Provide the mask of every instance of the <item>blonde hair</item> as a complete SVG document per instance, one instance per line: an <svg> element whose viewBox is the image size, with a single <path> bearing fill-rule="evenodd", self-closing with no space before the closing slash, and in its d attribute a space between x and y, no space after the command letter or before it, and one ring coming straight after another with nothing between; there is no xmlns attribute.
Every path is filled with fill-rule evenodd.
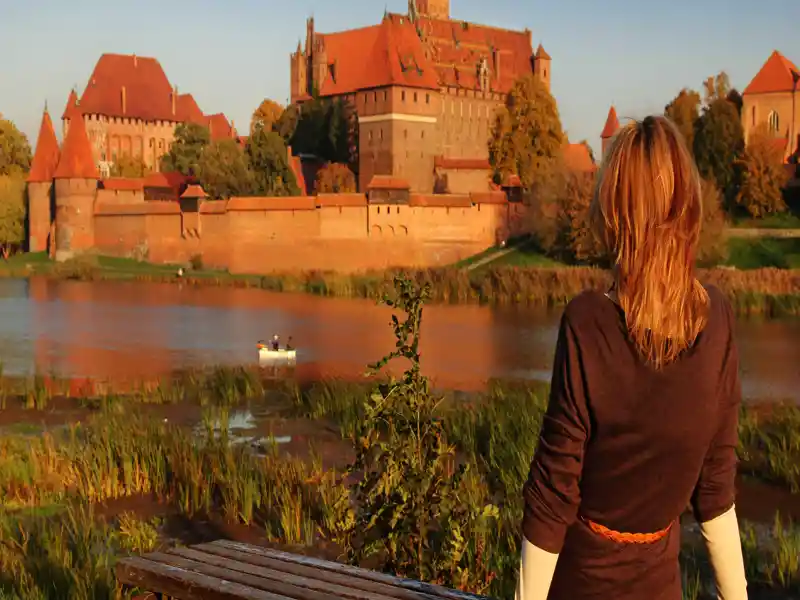
<svg viewBox="0 0 800 600"><path fill-rule="evenodd" d="M692 344L707 323L709 299L706 291L696 278L694 266L702 219L702 206L700 180L695 164L678 129L666 117L650 116L640 122L630 122L617 133L602 162L590 211L594 231L613 258L614 289L617 301L624 313L630 338L644 360L658 369L669 363Z"/></svg>

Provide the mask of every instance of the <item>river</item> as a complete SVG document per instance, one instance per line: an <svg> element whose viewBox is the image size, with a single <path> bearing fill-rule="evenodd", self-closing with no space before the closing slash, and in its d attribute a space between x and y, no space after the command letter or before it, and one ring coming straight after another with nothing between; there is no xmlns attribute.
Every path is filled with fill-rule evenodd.
<svg viewBox="0 0 800 600"><path fill-rule="evenodd" d="M321 298L309 295L272 293L256 289L122 282L84 282L37 279L0 279L0 358L6 375L40 373L71 377L123 380L153 378L182 368L256 363L255 343L274 334L291 335L298 350L297 376L308 378L359 376L368 364L393 348L389 309L367 300ZM425 308L421 349L424 370L439 387L474 389L493 377L548 379L560 312L514 307L432 305ZM800 403L800 319L777 321L739 320L737 327L744 396L754 399L791 399Z"/></svg>

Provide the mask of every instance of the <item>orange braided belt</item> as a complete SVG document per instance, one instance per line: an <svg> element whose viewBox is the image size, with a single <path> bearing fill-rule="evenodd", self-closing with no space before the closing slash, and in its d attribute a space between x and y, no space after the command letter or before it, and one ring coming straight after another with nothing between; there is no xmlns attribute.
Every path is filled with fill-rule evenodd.
<svg viewBox="0 0 800 600"><path fill-rule="evenodd" d="M661 540L668 534L672 527L672 523L663 529L653 533L631 533L614 531L604 526L585 518L581 518L593 532L615 542L625 544L651 544Z"/></svg>

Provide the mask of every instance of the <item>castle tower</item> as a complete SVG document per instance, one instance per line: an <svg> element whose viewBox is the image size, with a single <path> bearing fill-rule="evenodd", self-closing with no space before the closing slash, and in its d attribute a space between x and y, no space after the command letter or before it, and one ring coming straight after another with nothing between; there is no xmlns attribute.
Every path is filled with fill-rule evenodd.
<svg viewBox="0 0 800 600"><path fill-rule="evenodd" d="M92 248L94 244L94 205L98 182L98 173L83 118L74 112L61 151L60 160L53 176L55 181L55 204L56 208L55 223L55 257L57 261L63 261Z"/></svg>
<svg viewBox="0 0 800 600"><path fill-rule="evenodd" d="M70 92L64 112L62 115L62 139L66 137L68 130L70 121L74 114L80 114L80 111L77 109L78 105L78 97L74 88Z"/></svg>
<svg viewBox="0 0 800 600"><path fill-rule="evenodd" d="M552 60L550 56L544 49L540 42L534 56L534 75L540 79L545 85L549 92L550 89L551 65Z"/></svg>
<svg viewBox="0 0 800 600"><path fill-rule="evenodd" d="M450 0L416 0L417 11L417 15L434 19L449 20L450 18Z"/></svg>
<svg viewBox="0 0 800 600"><path fill-rule="evenodd" d="M29 233L28 245L30 253L48 250L48 242L54 211L53 177L59 162L60 154L58 143L50 115L45 107L30 172L27 181L29 225Z"/></svg>
<svg viewBox="0 0 800 600"><path fill-rule="evenodd" d="M602 154L604 157L606 153L611 140L621 126L614 106L612 105L610 108L606 122L601 134Z"/></svg>

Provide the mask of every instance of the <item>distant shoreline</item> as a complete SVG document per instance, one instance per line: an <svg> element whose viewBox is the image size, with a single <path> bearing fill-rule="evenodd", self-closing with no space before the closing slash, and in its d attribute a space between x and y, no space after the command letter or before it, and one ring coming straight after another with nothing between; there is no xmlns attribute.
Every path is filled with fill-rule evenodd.
<svg viewBox="0 0 800 600"><path fill-rule="evenodd" d="M42 254L15 256L0 265L0 277L9 278L41 277L55 280L96 281L123 281L149 283L180 283L192 285L262 289L266 291L300 293L331 297L376 299L392 291L392 278L401 271L418 283L430 283L433 303L507 305L519 304L546 307L561 307L583 290L604 288L611 282L607 271L591 267L551 266L516 267L504 266L471 271L459 266L349 274L312 271L297 273L253 275L201 269L188 269L179 277L177 265L160 265L127 259L100 256L56 264ZM746 270L720 267L698 271L702 281L716 285L728 296L738 316L750 315L771 318L800 317L800 269L793 270L769 268Z"/></svg>

